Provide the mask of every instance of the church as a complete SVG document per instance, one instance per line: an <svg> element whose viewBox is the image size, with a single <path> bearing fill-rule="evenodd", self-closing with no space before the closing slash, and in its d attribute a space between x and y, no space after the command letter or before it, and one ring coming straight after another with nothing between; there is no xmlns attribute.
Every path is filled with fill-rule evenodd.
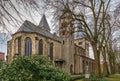
<svg viewBox="0 0 120 81"><path fill-rule="evenodd" d="M35 54L42 55L46 57L51 60L52 60L53 64L53 66L60 68L72 74L85 74L87 69L90 72L95 72L95 61L89 57L89 41L84 38L79 38L75 39L73 33L72 24L70 23L71 21L71 17L67 16L64 16L60 17L59 22L59 35L53 34L50 32L51 30L48 23L45 15L43 13L43 15L39 24L40 25L35 25L29 21L28 20L24 21L24 22L17 31L12 36L12 38L9 42L8 40L7 47L8 56L7 58L8 62L11 62L15 56L19 55L23 55L28 56Z"/></svg>

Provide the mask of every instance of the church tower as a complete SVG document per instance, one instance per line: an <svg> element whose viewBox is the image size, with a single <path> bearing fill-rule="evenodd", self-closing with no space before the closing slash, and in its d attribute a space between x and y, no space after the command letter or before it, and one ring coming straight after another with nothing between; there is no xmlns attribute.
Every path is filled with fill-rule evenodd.
<svg viewBox="0 0 120 81"><path fill-rule="evenodd" d="M74 30L72 24L72 19L70 15L67 14L65 15L61 17L60 16L59 24L60 28L59 26L59 32L61 43L62 57L62 58L65 62L64 61L63 67L67 72L72 73L74 72L74 37L73 32Z"/></svg>

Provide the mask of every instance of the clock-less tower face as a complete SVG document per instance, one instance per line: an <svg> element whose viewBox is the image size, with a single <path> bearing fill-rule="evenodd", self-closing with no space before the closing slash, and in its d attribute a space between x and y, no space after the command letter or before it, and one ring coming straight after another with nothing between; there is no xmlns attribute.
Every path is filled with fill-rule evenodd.
<svg viewBox="0 0 120 81"><path fill-rule="evenodd" d="M60 28L59 26L59 32L61 43L61 47L62 53L61 51L62 55L61 55L63 60L65 60L65 64L64 62L63 66L67 72L73 72L71 71L74 67L74 57L73 59L74 55L73 57L74 53L74 40L73 33L72 33L74 29L71 28L73 28L72 25L72 21L71 17L67 16L68 17L62 17L59 22L60 26L59 24ZM71 64L73 66L71 69Z"/></svg>
<svg viewBox="0 0 120 81"><path fill-rule="evenodd" d="M72 21L70 17L64 17L60 19L60 23L58 24L60 24L59 33L60 37L67 37L68 38L72 36L74 30L72 26Z"/></svg>

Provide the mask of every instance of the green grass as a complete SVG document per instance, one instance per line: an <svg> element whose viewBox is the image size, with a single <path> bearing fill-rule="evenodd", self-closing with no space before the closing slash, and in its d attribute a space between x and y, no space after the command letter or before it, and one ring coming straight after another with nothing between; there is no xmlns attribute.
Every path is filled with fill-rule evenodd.
<svg viewBox="0 0 120 81"><path fill-rule="evenodd" d="M116 74L112 75L108 76L110 77L105 77L106 80L111 81L120 81L120 74Z"/></svg>
<svg viewBox="0 0 120 81"><path fill-rule="evenodd" d="M110 77L106 77L104 78L108 81L120 81L120 74L116 74L112 75L108 76ZM77 81L84 81L81 79L79 80L74 80Z"/></svg>
<svg viewBox="0 0 120 81"><path fill-rule="evenodd" d="M74 80L77 81L84 81L82 79L80 80Z"/></svg>

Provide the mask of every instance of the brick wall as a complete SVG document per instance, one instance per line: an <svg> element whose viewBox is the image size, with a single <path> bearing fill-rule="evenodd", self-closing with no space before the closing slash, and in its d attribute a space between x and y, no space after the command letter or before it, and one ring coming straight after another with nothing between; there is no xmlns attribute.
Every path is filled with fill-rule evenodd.
<svg viewBox="0 0 120 81"><path fill-rule="evenodd" d="M2 52L0 52L0 59L6 60L4 59L5 55L3 52Z"/></svg>

